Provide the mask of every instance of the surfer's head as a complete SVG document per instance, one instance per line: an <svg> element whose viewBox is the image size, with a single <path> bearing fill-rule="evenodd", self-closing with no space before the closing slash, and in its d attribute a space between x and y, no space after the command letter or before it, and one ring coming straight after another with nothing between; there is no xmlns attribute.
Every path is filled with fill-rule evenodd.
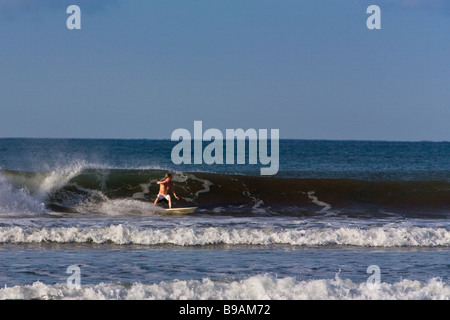
<svg viewBox="0 0 450 320"><path fill-rule="evenodd" d="M172 175L170 173L166 173L165 176L165 178L169 178L172 179Z"/></svg>

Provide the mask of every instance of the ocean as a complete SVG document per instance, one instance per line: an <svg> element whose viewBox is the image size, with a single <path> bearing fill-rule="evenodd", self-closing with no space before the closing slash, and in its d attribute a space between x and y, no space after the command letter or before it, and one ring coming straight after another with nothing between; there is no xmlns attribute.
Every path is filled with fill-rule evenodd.
<svg viewBox="0 0 450 320"><path fill-rule="evenodd" d="M260 176L260 164L208 164L175 165L171 159L171 152L176 143L168 140L30 139L0 139L0 299L175 300L363 300L372 299L395 300L450 300L450 250L450 142L411 142L279 140L279 172L273 176ZM198 206L197 212L189 215L168 215L152 204L159 190L156 183L168 172L172 173L175 190L181 200L174 200L174 207Z"/></svg>

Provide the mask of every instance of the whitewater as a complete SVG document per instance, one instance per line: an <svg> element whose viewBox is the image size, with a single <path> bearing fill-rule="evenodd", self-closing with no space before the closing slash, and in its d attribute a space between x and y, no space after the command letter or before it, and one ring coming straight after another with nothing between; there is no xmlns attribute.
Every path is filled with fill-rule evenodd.
<svg viewBox="0 0 450 320"><path fill-rule="evenodd" d="M201 280L175 281L150 284L134 283L130 286L125 286L118 284L101 283L96 285L86 285L76 289L69 289L65 284L53 285L47 285L41 282L36 282L31 285L0 289L0 299L76 299L99 300L140 300L144 299L153 300L212 300L309 300L395 300L448 299L450 292L450 286L439 279L432 279L425 283L419 281L403 280L393 284L384 283L375 289L364 283L355 283L350 280L343 280L336 275L335 279L323 280L298 281L294 278L286 278L278 279L272 276L264 275L250 277L241 281L224 282L212 281L207 278Z"/></svg>

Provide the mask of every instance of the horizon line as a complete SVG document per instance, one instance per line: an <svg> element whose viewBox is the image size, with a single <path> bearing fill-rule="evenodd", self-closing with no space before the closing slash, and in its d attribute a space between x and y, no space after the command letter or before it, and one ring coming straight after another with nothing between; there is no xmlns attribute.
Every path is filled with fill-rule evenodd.
<svg viewBox="0 0 450 320"><path fill-rule="evenodd" d="M397 142L406 143L404 142L415 143L427 142L434 143L443 143L450 142L450 140L395 140L373 139L342 139L320 138L279 138L280 142L282 140L310 141L350 142ZM72 137L9 137L0 137L0 140L14 139L35 140L116 140L131 141L135 140L160 141L173 141L168 138L110 138ZM172 142L176 142L180 140L176 140ZM203 142L207 143L210 141L205 141Z"/></svg>

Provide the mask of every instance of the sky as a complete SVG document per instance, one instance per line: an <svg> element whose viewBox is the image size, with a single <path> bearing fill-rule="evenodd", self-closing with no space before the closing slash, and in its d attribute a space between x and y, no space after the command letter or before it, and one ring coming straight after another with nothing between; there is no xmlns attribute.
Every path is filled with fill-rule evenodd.
<svg viewBox="0 0 450 320"><path fill-rule="evenodd" d="M450 141L450 0L113 0L0 0L0 137L65 138L169 139L176 128L184 128L193 132L194 120L203 121L203 129L279 129L280 138L297 139L420 141ZM71 16L65 10L73 3L81 8L81 30L68 30L66 20ZM381 12L381 29L368 30L366 22L371 15L365 12L370 5L379 5Z"/></svg>

